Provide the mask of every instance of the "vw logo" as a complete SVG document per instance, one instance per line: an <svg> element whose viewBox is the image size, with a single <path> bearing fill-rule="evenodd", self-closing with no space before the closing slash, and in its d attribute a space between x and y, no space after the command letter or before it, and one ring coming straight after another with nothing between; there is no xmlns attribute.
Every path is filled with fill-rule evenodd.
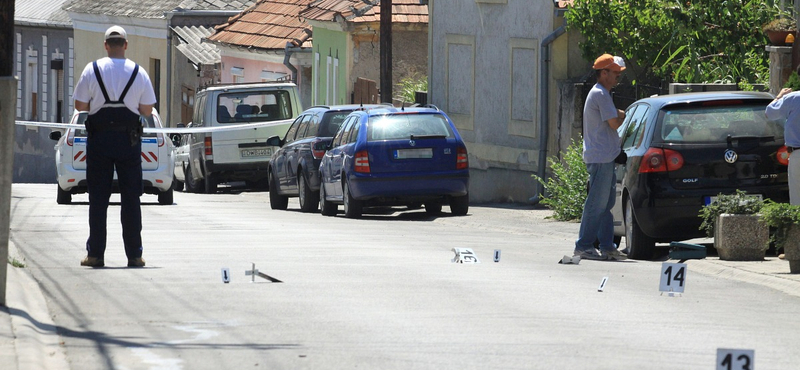
<svg viewBox="0 0 800 370"><path fill-rule="evenodd" d="M732 164L736 162L738 158L738 156L736 152L730 149L725 151L724 157L725 161Z"/></svg>
<svg viewBox="0 0 800 370"><path fill-rule="evenodd" d="M409 145L413 147L416 144L414 140L410 140L409 143Z"/></svg>

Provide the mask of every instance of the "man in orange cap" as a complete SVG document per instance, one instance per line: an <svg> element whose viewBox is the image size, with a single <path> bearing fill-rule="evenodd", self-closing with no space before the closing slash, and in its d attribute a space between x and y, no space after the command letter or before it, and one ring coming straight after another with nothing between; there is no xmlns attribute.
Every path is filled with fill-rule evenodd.
<svg viewBox="0 0 800 370"><path fill-rule="evenodd" d="M621 125L625 117L624 112L616 108L612 100L610 90L617 85L622 71L626 68L622 57L603 54L595 60L593 67L596 73L597 82L587 96L583 112L583 158L589 173L589 191L584 206L578 240L575 244L574 255L585 259L604 260L624 260L628 257L618 250L613 240L613 217L611 210L615 202L615 187L616 181L614 169L615 161L621 151L617 130ZM595 240L599 241L599 251L594 246Z"/></svg>

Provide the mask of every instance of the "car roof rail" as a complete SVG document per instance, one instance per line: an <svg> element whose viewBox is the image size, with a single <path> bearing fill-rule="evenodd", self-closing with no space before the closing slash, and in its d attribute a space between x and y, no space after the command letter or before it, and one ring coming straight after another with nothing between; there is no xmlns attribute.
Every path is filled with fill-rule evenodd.
<svg viewBox="0 0 800 370"><path fill-rule="evenodd" d="M306 109L318 108L329 109L330 109L330 106L326 105L316 105L312 106Z"/></svg>
<svg viewBox="0 0 800 370"><path fill-rule="evenodd" d="M441 111L438 107L432 104L426 104L421 107L429 108L432 108L438 110L436 111Z"/></svg>

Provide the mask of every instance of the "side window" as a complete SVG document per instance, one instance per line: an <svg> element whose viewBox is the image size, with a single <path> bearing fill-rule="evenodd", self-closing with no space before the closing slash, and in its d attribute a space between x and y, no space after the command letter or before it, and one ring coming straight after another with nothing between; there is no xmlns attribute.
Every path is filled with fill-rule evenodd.
<svg viewBox="0 0 800 370"><path fill-rule="evenodd" d="M199 100L195 106L195 110L192 127L197 127L204 126L204 120L203 116L204 116L206 102L207 98L206 95L202 95Z"/></svg>
<svg viewBox="0 0 800 370"><path fill-rule="evenodd" d="M354 126L358 125L358 117L356 116L357 117L352 117L348 120L347 124L344 129L344 131L342 134L342 144L347 144L353 141L350 140L350 135L354 127Z"/></svg>
<svg viewBox="0 0 800 370"><path fill-rule="evenodd" d="M625 127L624 136L622 137L623 143L622 148L625 149L637 146L641 143L643 137L645 124L645 116L649 107L642 105L636 107L635 111L627 117L630 117L630 122Z"/></svg>
<svg viewBox="0 0 800 370"><path fill-rule="evenodd" d="M310 123L315 115L311 114L307 114L304 118L297 131L296 138L296 140L299 140L308 136L307 131Z"/></svg>
<svg viewBox="0 0 800 370"><path fill-rule="evenodd" d="M317 114L313 115L309 123L308 128L306 132L305 137L313 137L320 136L318 133L320 124L320 120L321 114Z"/></svg>
<svg viewBox="0 0 800 370"><path fill-rule="evenodd" d="M355 124L354 122L353 127L351 130L348 143L353 143L357 141L358 136L360 129L362 125L360 124L359 120L355 120Z"/></svg>
<svg viewBox="0 0 800 370"><path fill-rule="evenodd" d="M300 125L302 124L302 120L307 117L305 115L301 115L295 120L288 130L284 138L284 142L287 143L294 141L294 137Z"/></svg>
<svg viewBox="0 0 800 370"><path fill-rule="evenodd" d="M335 138L333 140L333 146L338 146L342 145L343 137L345 137L347 131L348 134L349 132L347 129L349 125L351 125L354 119L353 117L348 117L344 122L337 133Z"/></svg>

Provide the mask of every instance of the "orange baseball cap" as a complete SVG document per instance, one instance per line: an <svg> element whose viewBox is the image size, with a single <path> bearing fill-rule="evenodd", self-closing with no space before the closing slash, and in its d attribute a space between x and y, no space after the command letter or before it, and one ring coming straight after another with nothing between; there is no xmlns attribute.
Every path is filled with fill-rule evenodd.
<svg viewBox="0 0 800 370"><path fill-rule="evenodd" d="M603 54L595 60L593 67L594 70L598 70L607 69L613 71L624 71L626 68L624 60L618 56L613 56L609 54Z"/></svg>

